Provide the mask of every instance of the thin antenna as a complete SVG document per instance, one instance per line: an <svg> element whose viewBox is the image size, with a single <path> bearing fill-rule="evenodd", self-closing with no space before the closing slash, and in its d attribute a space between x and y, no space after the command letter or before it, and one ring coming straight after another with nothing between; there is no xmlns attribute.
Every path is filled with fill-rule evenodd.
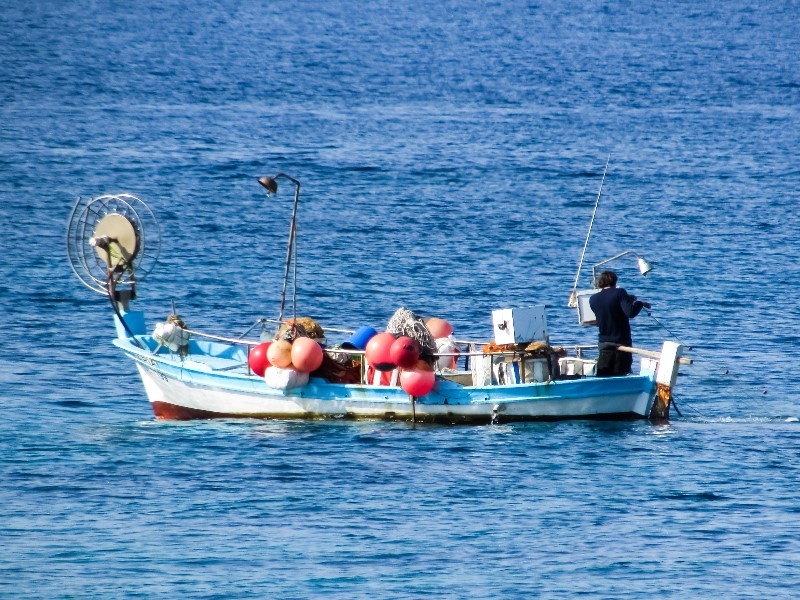
<svg viewBox="0 0 800 600"><path fill-rule="evenodd" d="M568 304L569 307L573 308L577 306L577 299L576 295L577 287L583 262L590 237L591 232L599 204L608 166L610 161L610 155L609 153L602 177L598 193L586 238L581 255L575 280Z"/></svg>

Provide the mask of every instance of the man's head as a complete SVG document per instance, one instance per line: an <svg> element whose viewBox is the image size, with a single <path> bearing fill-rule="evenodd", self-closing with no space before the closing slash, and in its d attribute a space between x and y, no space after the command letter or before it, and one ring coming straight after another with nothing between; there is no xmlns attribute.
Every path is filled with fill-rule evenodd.
<svg viewBox="0 0 800 600"><path fill-rule="evenodd" d="M612 271L604 271L599 275L596 285L600 288L612 288L616 286L617 280L617 275Z"/></svg>

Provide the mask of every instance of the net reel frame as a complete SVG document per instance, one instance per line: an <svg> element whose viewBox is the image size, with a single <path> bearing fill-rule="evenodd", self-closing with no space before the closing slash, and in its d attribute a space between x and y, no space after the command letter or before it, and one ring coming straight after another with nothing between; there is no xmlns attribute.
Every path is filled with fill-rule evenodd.
<svg viewBox="0 0 800 600"><path fill-rule="evenodd" d="M160 253L161 239L158 221L149 206L135 196L126 193L103 195L91 198L78 198L68 220L67 235L67 252L70 265L77 278L91 290L105 295L109 293L109 283L112 276L115 287L120 285L134 287L135 283L146 278L156 264Z"/></svg>

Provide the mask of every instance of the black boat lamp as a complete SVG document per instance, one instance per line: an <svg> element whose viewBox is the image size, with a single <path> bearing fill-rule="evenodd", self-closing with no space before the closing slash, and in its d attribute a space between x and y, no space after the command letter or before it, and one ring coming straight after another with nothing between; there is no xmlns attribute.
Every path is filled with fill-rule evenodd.
<svg viewBox="0 0 800 600"><path fill-rule="evenodd" d="M277 194L278 188L277 181L271 177L265 176L258 179L258 182L266 189L269 194Z"/></svg>

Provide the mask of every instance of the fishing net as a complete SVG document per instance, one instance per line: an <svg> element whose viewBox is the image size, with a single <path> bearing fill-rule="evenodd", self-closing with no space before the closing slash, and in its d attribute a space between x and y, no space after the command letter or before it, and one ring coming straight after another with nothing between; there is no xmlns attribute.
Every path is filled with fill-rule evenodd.
<svg viewBox="0 0 800 600"><path fill-rule="evenodd" d="M284 340L292 343L297 337L309 337L303 325L299 323L281 325L275 336L274 340Z"/></svg>
<svg viewBox="0 0 800 600"><path fill-rule="evenodd" d="M295 320L291 319L285 321L280 327L276 335L276 339L282 339L291 342L297 337L308 337L312 339L325 341L325 336L324 331L320 325L310 317L300 317Z"/></svg>
<svg viewBox="0 0 800 600"><path fill-rule="evenodd" d="M431 356L435 354L437 350L436 344L432 335L425 325L421 318L417 317L412 311L406 308L399 308L390 319L387 325L386 331L397 336L407 336L415 340L420 346L422 356Z"/></svg>

